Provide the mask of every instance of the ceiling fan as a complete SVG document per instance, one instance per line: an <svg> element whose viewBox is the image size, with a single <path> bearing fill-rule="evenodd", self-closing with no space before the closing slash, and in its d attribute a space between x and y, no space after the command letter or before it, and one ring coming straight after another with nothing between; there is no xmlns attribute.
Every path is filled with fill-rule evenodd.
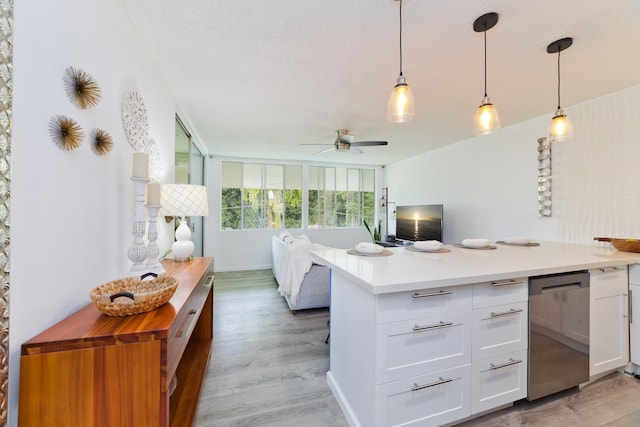
<svg viewBox="0 0 640 427"><path fill-rule="evenodd" d="M313 154L322 154L331 151L336 151L343 152L347 151L353 154L362 154L363 152L357 147L370 146L383 146L388 145L388 141L353 141L354 137L345 129L340 129L336 131L337 136L336 139L330 148L325 149ZM330 145L328 144L301 144L304 145Z"/></svg>

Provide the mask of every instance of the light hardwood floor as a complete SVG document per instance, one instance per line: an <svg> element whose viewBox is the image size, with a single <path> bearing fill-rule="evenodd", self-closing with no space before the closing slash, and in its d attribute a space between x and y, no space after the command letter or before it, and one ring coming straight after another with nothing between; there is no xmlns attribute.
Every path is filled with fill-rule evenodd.
<svg viewBox="0 0 640 427"><path fill-rule="evenodd" d="M329 367L328 355L329 347L324 343L327 333L328 309L301 310L296 316L291 315L286 304L276 291L277 286L270 270L240 272L216 273L214 293L214 342L212 354L199 405L196 426L230 426L317 427L348 426L326 382L326 373ZM467 427L489 427L528 426L633 427L640 426L640 380L624 375L614 373L578 391L572 390L532 402L522 401L511 407L459 425Z"/></svg>

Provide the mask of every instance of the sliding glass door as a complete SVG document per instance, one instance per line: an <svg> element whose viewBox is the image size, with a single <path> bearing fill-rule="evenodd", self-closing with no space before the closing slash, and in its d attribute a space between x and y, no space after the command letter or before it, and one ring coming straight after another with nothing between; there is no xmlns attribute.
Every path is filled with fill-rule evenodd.
<svg viewBox="0 0 640 427"><path fill-rule="evenodd" d="M178 117L176 117L175 161L175 183L184 184L189 184L204 185L204 156L195 144L191 135ZM192 240L195 246L193 255L194 257L203 256L203 227L204 219L201 217L190 217L187 222L192 231Z"/></svg>

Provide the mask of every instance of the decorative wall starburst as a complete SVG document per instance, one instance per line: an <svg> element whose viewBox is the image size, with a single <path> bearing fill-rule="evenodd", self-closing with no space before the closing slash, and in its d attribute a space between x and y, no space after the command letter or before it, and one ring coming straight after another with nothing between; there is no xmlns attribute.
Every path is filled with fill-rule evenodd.
<svg viewBox="0 0 640 427"><path fill-rule="evenodd" d="M110 152L113 146L113 141L111 135L104 130L99 128L94 128L91 133L91 146L94 152L98 155L104 155Z"/></svg>
<svg viewBox="0 0 640 427"><path fill-rule="evenodd" d="M67 151L74 150L80 146L84 137L82 129L76 121L64 115L57 115L52 118L49 123L49 133L54 143L60 148Z"/></svg>
<svg viewBox="0 0 640 427"><path fill-rule="evenodd" d="M101 98L101 90L99 85L95 79L90 74L83 70L72 67L68 67L65 72L63 79L65 86L65 90L71 102L77 107L83 109L91 108L98 104Z"/></svg>

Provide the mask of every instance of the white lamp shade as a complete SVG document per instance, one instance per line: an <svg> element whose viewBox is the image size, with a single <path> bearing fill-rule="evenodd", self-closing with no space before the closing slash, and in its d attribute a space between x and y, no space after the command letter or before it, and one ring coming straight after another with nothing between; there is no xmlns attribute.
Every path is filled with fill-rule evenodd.
<svg viewBox="0 0 640 427"><path fill-rule="evenodd" d="M474 119L474 133L478 135L488 135L501 127L499 114L496 107L491 103L488 97L484 97L482 103L476 111Z"/></svg>
<svg viewBox="0 0 640 427"><path fill-rule="evenodd" d="M413 94L411 89L405 81L404 77L400 76L397 83L394 88L389 99L387 113L387 118L390 122L399 123L411 121L415 116L415 103Z"/></svg>
<svg viewBox="0 0 640 427"><path fill-rule="evenodd" d="M206 187L201 185L181 184L164 184L162 187L162 194L161 203L163 211L166 216L175 216L179 217L194 216L208 216L208 203Z"/></svg>

